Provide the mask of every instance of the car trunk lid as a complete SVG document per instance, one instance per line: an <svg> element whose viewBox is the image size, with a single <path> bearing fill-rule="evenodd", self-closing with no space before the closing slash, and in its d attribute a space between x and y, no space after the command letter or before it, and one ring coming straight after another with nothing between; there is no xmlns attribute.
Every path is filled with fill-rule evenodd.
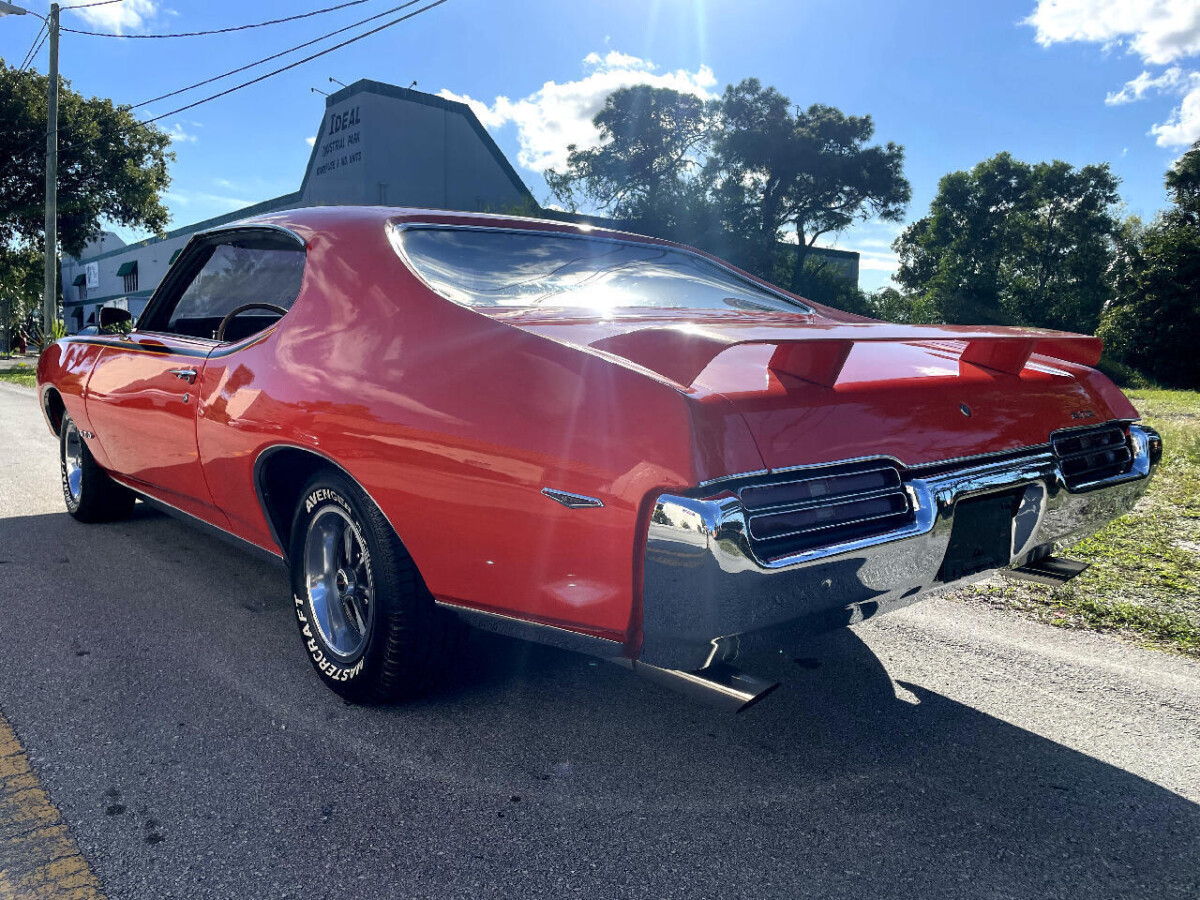
<svg viewBox="0 0 1200 900"><path fill-rule="evenodd" d="M1137 415L1128 402L1107 380L1086 368L1098 362L1102 343L1094 337L1038 329L944 326L911 326L772 313L660 314L603 320L569 315L504 316L519 327L637 365L691 393L719 393L730 400L746 422L767 468L774 469L880 455L892 456L909 466L1046 444L1052 431Z"/></svg>

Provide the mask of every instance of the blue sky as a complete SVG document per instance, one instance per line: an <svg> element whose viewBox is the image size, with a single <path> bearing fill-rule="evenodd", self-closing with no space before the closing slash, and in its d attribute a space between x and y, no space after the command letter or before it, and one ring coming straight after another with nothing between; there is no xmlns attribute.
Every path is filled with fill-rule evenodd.
<svg viewBox="0 0 1200 900"><path fill-rule="evenodd" d="M914 193L908 221L925 213L941 176L1006 150L1027 161L1109 162L1120 180L1127 211L1149 218L1165 204L1162 174L1200 132L1200 0L988 0L984 2L861 0L451 0L417 18L246 90L163 120L176 139L169 204L175 227L297 189L323 109L323 98L309 88L337 89L327 81L369 78L468 99L539 200L548 196L540 170L562 158L568 141L591 141L590 120L610 89L648 80L704 94L753 75L805 106L816 101L875 118L877 140L901 143ZM131 104L266 55L397 5L400 0L372 0L338 12L237 34L160 41L111 39L63 34L61 68L77 90ZM64 27L146 33L215 28L295 14L326 3L127 0L62 14ZM895 263L888 246L901 226L867 223L839 235L836 244L863 253L862 287L872 289L887 283ZM36 18L0 18L0 57L18 64L35 37ZM156 116L180 105L165 101L147 108ZM43 13L49 3L27 0L26 6ZM34 65L45 71L45 47Z"/></svg>

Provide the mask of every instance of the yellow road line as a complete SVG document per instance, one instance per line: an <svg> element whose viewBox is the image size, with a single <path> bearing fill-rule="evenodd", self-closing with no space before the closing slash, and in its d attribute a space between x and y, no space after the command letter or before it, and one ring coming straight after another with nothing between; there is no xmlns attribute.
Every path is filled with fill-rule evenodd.
<svg viewBox="0 0 1200 900"><path fill-rule="evenodd" d="M39 779L33 771L15 733L0 714L0 900L105 900L100 886Z"/></svg>

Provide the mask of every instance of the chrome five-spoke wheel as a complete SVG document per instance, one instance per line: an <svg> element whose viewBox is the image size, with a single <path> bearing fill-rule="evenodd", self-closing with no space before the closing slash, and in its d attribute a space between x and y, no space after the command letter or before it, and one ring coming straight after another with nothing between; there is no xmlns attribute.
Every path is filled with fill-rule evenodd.
<svg viewBox="0 0 1200 900"><path fill-rule="evenodd" d="M79 430L73 421L68 420L65 424L62 456L64 487L70 498L76 505L80 502L82 494L83 470L83 442Z"/></svg>
<svg viewBox="0 0 1200 900"><path fill-rule="evenodd" d="M100 522L120 519L129 515L135 502L134 493L112 480L95 460L81 430L69 415L64 413L59 429L61 485L67 511L76 520L84 522Z"/></svg>
<svg viewBox="0 0 1200 900"><path fill-rule="evenodd" d="M315 626L327 647L338 657L348 661L360 654L368 642L374 614L374 587L369 554L362 532L347 512L337 505L330 504L322 507L309 522L303 554L304 578Z"/></svg>
<svg viewBox="0 0 1200 900"><path fill-rule="evenodd" d="M433 597L388 519L358 485L341 473L323 469L316 472L302 488L292 520L288 554L296 619L304 646L315 669L327 686L351 702L385 702L415 695L428 688L440 672L444 661L456 651L457 623L453 615L437 609Z"/></svg>

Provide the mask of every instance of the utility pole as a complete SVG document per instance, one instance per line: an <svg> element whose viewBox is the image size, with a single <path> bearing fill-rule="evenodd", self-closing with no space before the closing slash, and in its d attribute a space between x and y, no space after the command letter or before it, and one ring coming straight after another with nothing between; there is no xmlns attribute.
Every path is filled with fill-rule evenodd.
<svg viewBox="0 0 1200 900"><path fill-rule="evenodd" d="M49 17L45 20L49 38L49 76L47 101L45 235L44 288L43 303L43 341L49 339L57 314L57 151L59 74L58 70L60 5L52 2ZM28 11L5 0L0 0L0 17L11 15L26 15Z"/></svg>
<svg viewBox="0 0 1200 900"><path fill-rule="evenodd" d="M46 169L44 293L43 300L43 347L51 340L52 327L57 318L57 162L58 100L59 77L58 68L59 46L59 25L60 5L52 2L47 22L49 43L49 81L47 103L47 138Z"/></svg>

